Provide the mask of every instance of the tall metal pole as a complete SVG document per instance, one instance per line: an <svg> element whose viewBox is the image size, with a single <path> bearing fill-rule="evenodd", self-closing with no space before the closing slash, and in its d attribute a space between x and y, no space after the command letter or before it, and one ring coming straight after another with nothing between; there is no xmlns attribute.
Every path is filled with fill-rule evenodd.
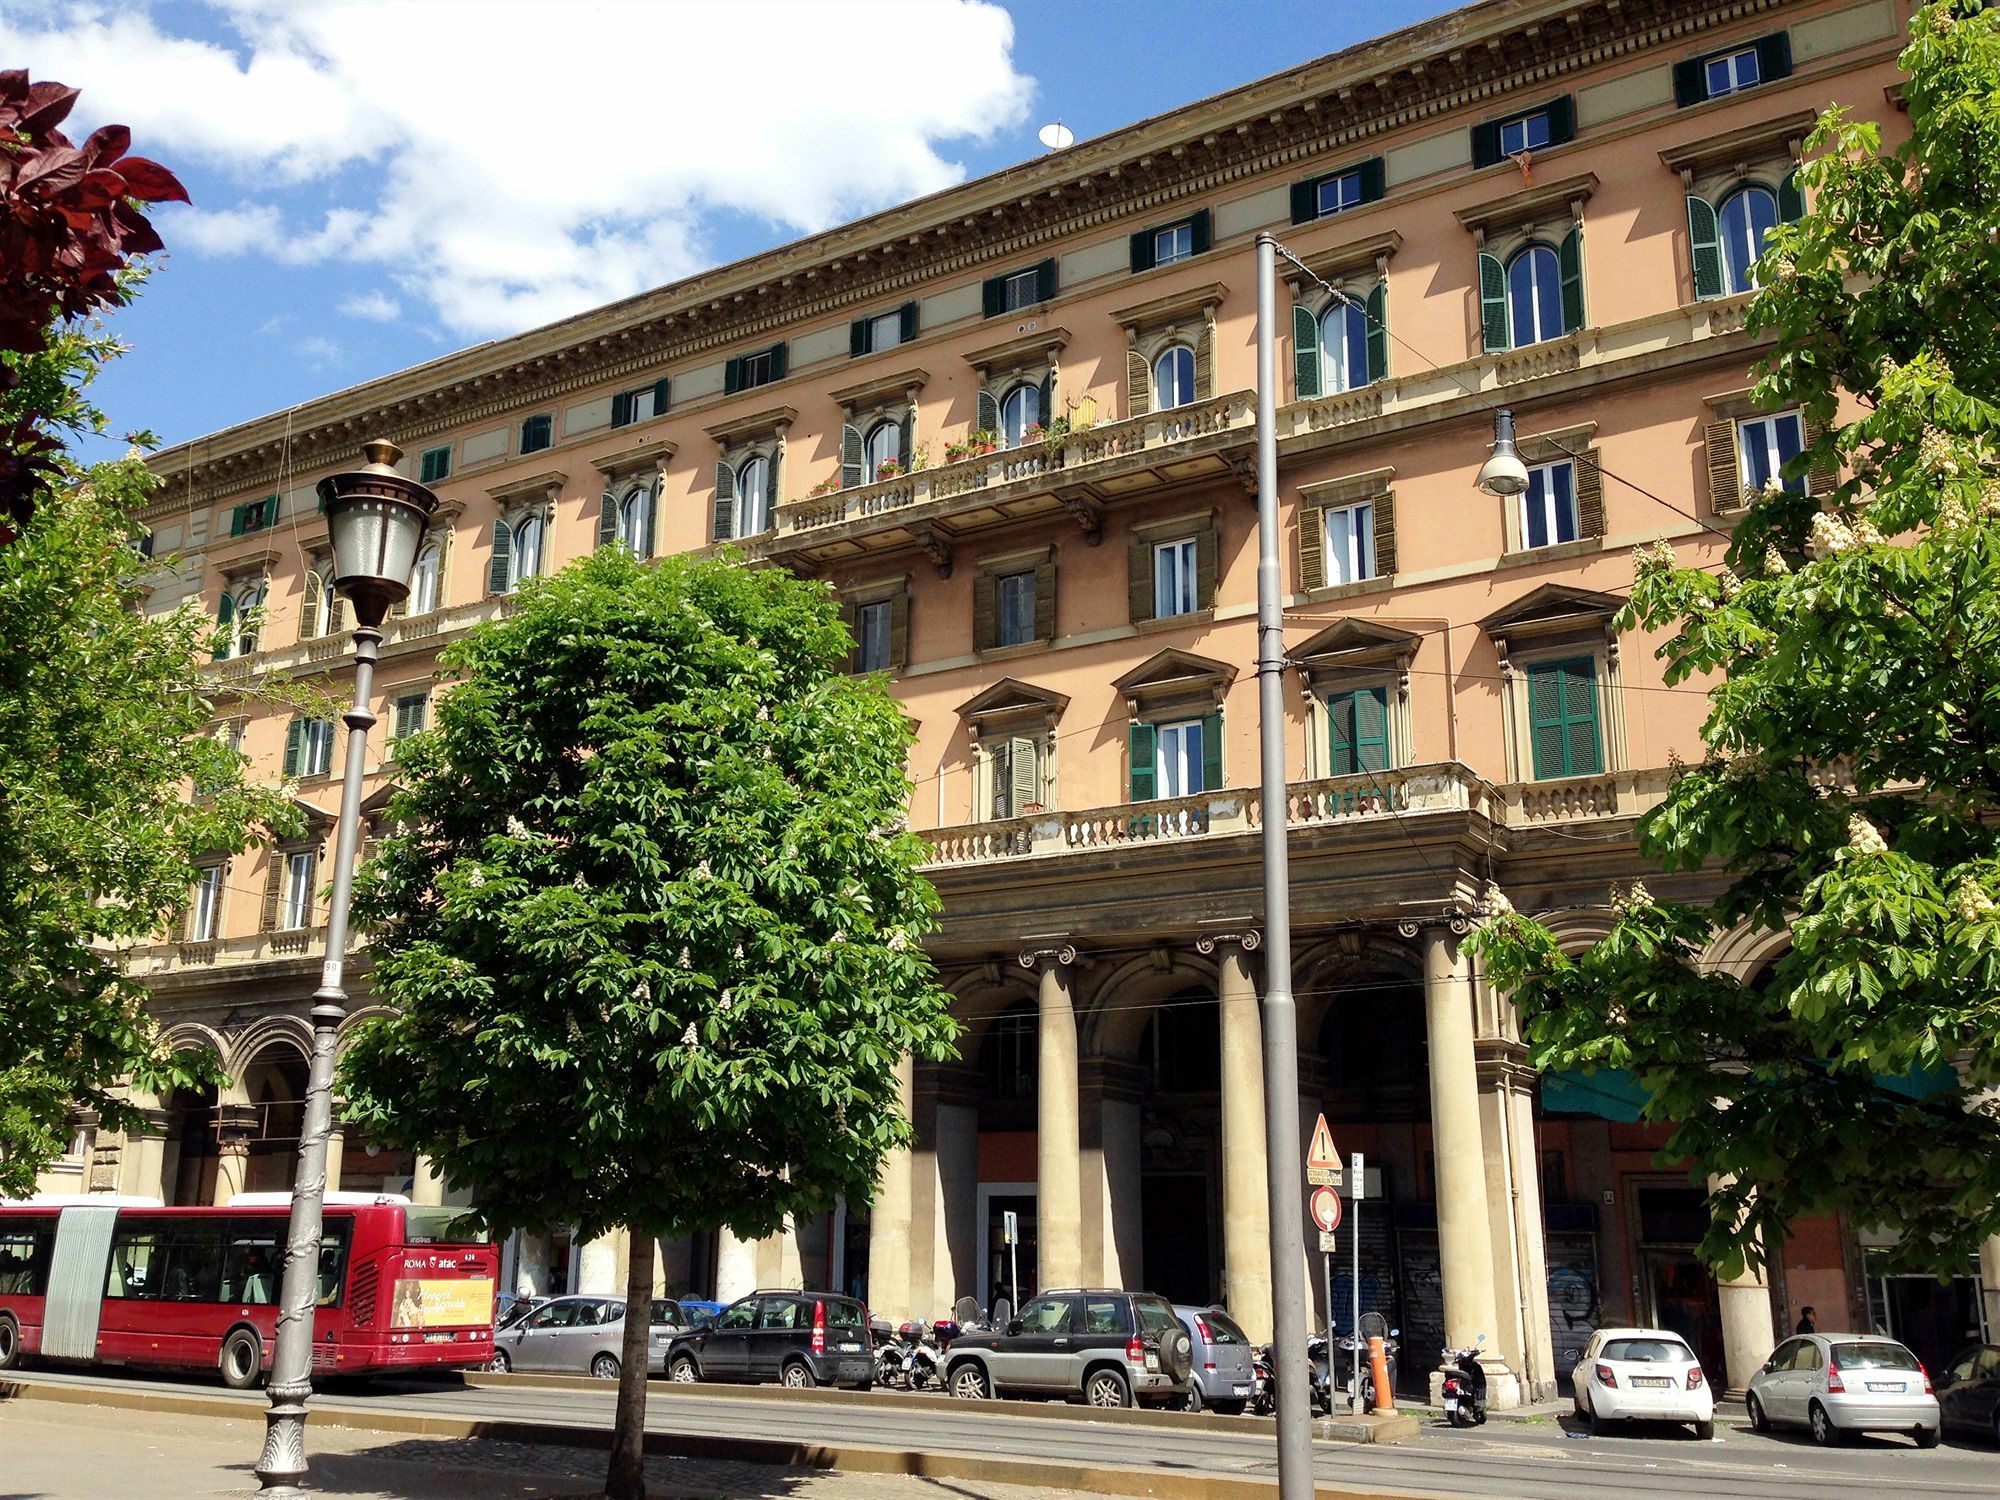
<svg viewBox="0 0 2000 1500"><path fill-rule="evenodd" d="M1314 1493L1308 1392L1302 1167L1299 1134L1296 1003L1293 994L1289 899L1287 791L1283 681L1285 662L1277 516L1275 302L1276 241L1267 232L1256 239L1257 392L1256 461L1259 531L1258 596L1258 659L1266 984L1262 1001L1275 1346L1273 1364L1276 1379L1279 1500L1310 1500Z"/></svg>
<svg viewBox="0 0 2000 1500"><path fill-rule="evenodd" d="M334 869L322 981L311 1013L314 1031L303 1127L289 1223L273 1361L268 1386L267 1433L256 1471L263 1493L289 1500L307 1494L299 1485L307 1471L304 1442L316 1308L336 1034L345 1013L344 968L368 730L377 720L369 708L381 630L365 624L356 627L355 703L342 717L349 731L334 857Z"/></svg>

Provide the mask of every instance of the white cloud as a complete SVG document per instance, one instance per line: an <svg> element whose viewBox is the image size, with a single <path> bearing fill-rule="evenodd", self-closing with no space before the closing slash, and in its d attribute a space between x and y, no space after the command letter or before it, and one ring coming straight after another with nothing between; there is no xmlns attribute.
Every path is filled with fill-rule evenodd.
<svg viewBox="0 0 2000 1500"><path fill-rule="evenodd" d="M345 353L335 341L315 335L300 339L294 346L295 352L316 368L324 368L341 360Z"/></svg>
<svg viewBox="0 0 2000 1500"><path fill-rule="evenodd" d="M339 304L339 311L348 316L374 321L389 322L401 317L401 308L399 303L380 291L369 291L348 297Z"/></svg>
<svg viewBox="0 0 2000 1500"><path fill-rule="evenodd" d="M965 175L944 143L983 138L1024 118L1033 84L1012 68L1012 20L990 0L845 0L839 5L762 0L666 5L490 0L475 11L444 4L382 6L370 0L210 0L206 6L34 6L0 22L0 53L35 59L35 73L83 86L92 117L128 121L142 150L205 163L247 194L237 207L163 215L162 236L204 252L263 254L291 264L333 259L380 264L459 334L507 333L683 276L712 259L706 214L733 211L799 234L950 185Z"/></svg>

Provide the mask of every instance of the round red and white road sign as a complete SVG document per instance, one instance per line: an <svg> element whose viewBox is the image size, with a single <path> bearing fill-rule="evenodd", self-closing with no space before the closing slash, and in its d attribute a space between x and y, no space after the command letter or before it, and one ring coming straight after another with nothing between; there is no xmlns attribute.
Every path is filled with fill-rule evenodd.
<svg viewBox="0 0 2000 1500"><path fill-rule="evenodd" d="M1310 1214L1321 1232L1331 1232L1338 1228L1342 1217L1342 1204L1338 1193L1333 1187L1321 1186L1314 1189L1310 1198Z"/></svg>

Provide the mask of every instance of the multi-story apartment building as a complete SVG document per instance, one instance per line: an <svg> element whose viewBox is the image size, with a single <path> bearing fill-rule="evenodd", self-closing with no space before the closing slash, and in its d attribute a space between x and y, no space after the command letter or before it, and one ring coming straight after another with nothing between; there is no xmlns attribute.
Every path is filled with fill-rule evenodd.
<svg viewBox="0 0 2000 1500"><path fill-rule="evenodd" d="M1634 548L1665 538L1686 562L1718 565L1732 514L1803 442L1800 414L1751 405L1745 299L1761 234L1802 207L1792 171L1814 114L1835 102L1899 135L1896 66L1906 0L1491 0L770 253L161 452L155 547L180 559L152 607L194 599L233 632L213 671L219 693L273 671L341 681L349 660L312 485L385 434L443 503L384 651L370 809L394 786L396 738L425 724L438 646L505 611L520 584L604 545L654 556L719 545L831 582L846 603L860 669L885 671L916 727L911 822L931 840L945 923L931 946L965 1027L961 1061L905 1075L917 1145L888 1168L875 1202L765 1242L668 1246L665 1278L707 1294L793 1277L853 1287L898 1318L1006 1287L1002 1215L1019 1214L1022 1286L1111 1282L1230 1304L1257 1336L1270 1324L1259 982L1253 447L1254 235L1273 230L1291 253L1277 412L1288 650L1287 739L1303 1134L1323 1110L1342 1151L1366 1151L1369 1193L1342 1232L1360 1235L1365 1298L1401 1328L1416 1371L1443 1342L1486 1334L1501 1399L1552 1388L1598 1321L1679 1326L1739 1386L1807 1302L1825 1325L1979 1315L1977 1285L1929 1292L1869 1280L1856 1225L1805 1222L1763 1275L1717 1286L1693 1258L1704 1194L1657 1154L1629 1078L1536 1076L1506 997L1488 986L1459 941L1489 881L1583 945L1624 882L1699 893L1702 878L1659 880L1636 859L1633 828L1679 761L1701 757L1702 687L1664 683L1651 635L1615 627ZM307 838L215 865L180 932L129 955L173 1036L215 1049L233 1079L218 1098L154 1099L154 1134L93 1141L50 1183L202 1201L289 1180L336 791L332 728L245 705L221 726L308 811ZM572 1248L561 1234L514 1245L511 1272L526 1284L616 1285L616 1238ZM341 1185L446 1191L426 1166L335 1137ZM1474 488L1500 405L1517 413L1531 486L1507 501ZM1775 956L1769 939L1718 933L1711 960L1749 978Z"/></svg>

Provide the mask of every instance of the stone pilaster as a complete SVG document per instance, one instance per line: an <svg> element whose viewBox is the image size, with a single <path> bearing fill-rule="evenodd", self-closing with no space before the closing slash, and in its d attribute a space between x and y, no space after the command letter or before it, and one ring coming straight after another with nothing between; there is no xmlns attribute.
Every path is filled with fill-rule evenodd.
<svg viewBox="0 0 2000 1500"><path fill-rule="evenodd" d="M246 1104L228 1104L217 1108L217 1138L218 1148L217 1169L213 1198L213 1206L228 1206L244 1189L247 1178L250 1139L258 1123L256 1108Z"/></svg>
<svg viewBox="0 0 2000 1500"><path fill-rule="evenodd" d="M1071 989L1077 953L1068 944L1021 952L1020 964L1038 971L1037 1155L1038 1175L1039 1287L1078 1286L1083 1280L1078 1082L1078 1036Z"/></svg>
<svg viewBox="0 0 2000 1500"><path fill-rule="evenodd" d="M1261 934L1253 931L1203 935L1196 944L1201 953L1218 953L1221 1074L1221 1126L1224 1251L1227 1306L1252 1340L1261 1343L1272 1338L1273 1322L1268 1173L1262 1033L1258 994L1249 957L1261 944Z"/></svg>
<svg viewBox="0 0 2000 1500"><path fill-rule="evenodd" d="M896 1323L918 1315L911 1299L913 1145L890 1152L882 1167L869 1217L868 1301L872 1311ZM914 1123L914 1059L904 1056L897 1068L898 1109Z"/></svg>

